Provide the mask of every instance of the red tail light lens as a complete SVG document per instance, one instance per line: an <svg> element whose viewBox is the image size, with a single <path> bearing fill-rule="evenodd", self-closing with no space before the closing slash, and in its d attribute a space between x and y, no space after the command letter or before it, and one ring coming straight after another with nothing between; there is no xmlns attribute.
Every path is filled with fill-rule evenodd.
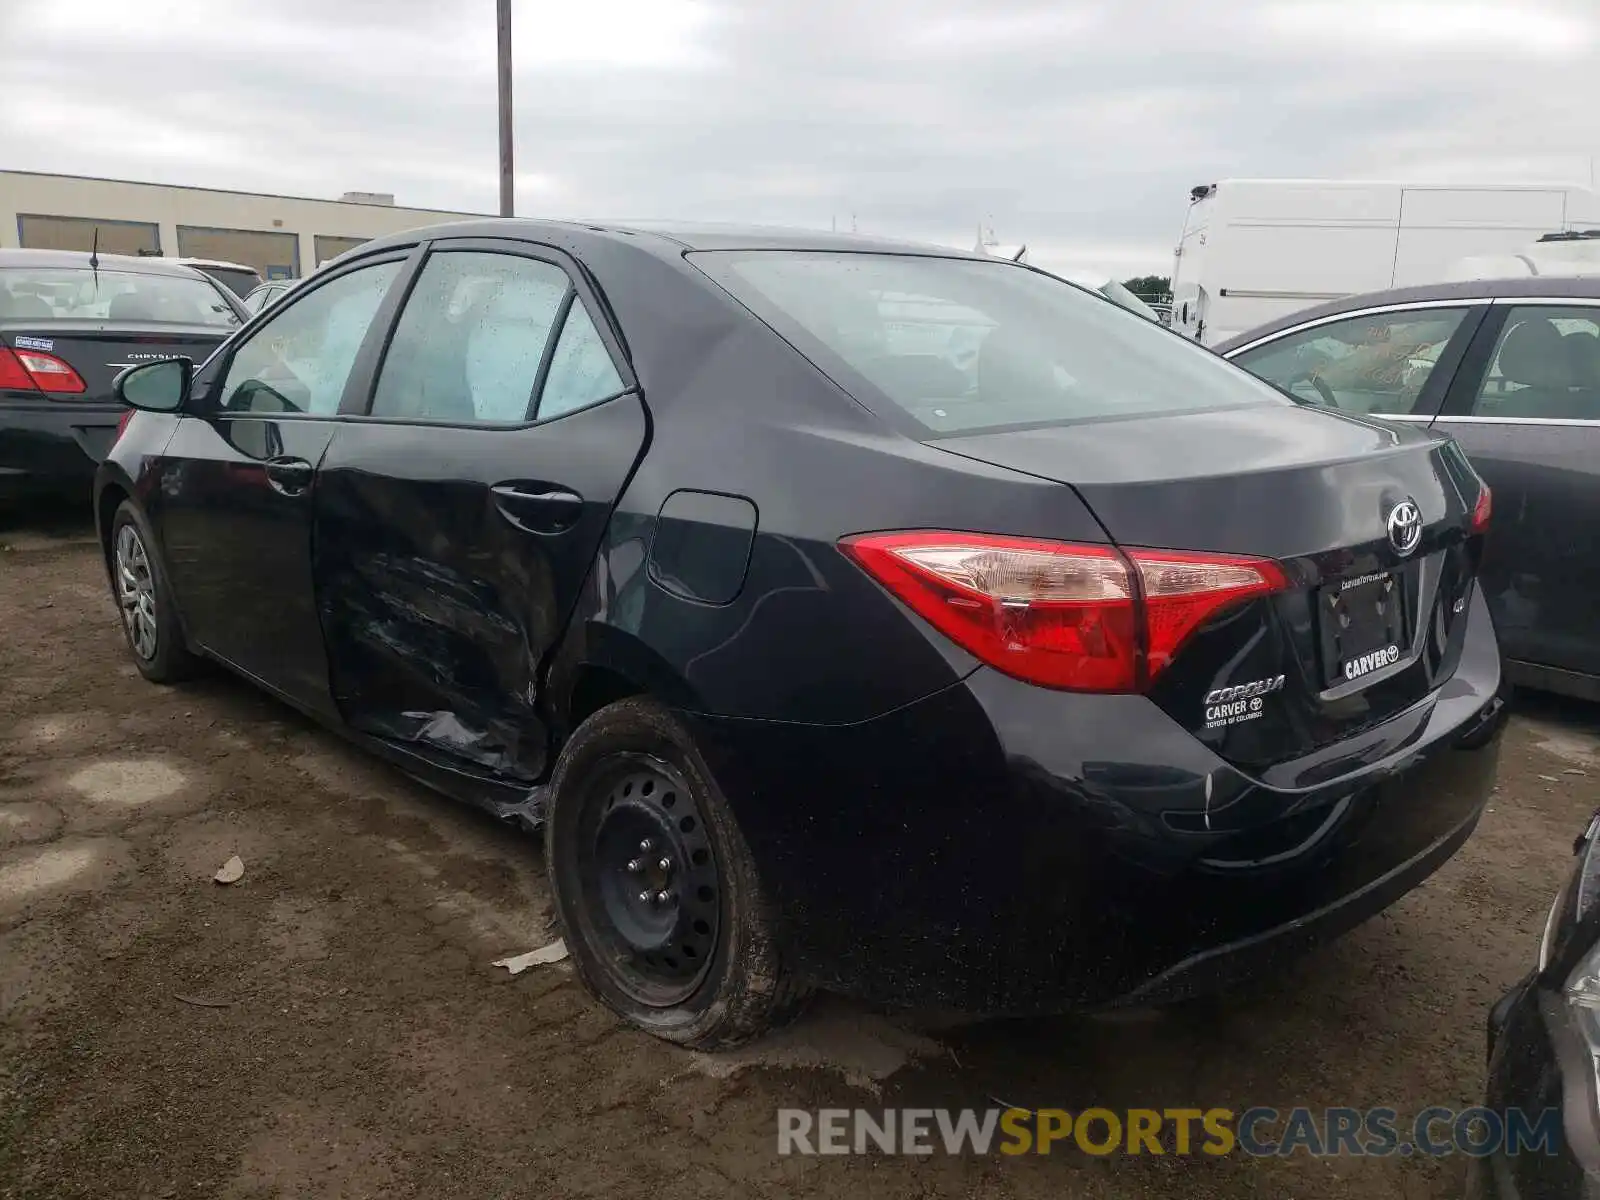
<svg viewBox="0 0 1600 1200"><path fill-rule="evenodd" d="M32 392L37 390L34 381L12 351L4 346L0 346L0 389L13 390L20 390Z"/></svg>
<svg viewBox="0 0 1600 1200"><path fill-rule="evenodd" d="M979 534L919 531L844 538L840 547L876 580L936 628L985 663L1027 682L1068 691L1136 692L1169 663L1179 646L1202 622L1225 606L1284 588L1285 579L1278 565L1266 560L1184 552L1133 550Z"/></svg>
<svg viewBox="0 0 1600 1200"><path fill-rule="evenodd" d="M1491 522L1492 512L1492 491L1487 485L1483 485L1475 504L1471 520L1471 533L1478 534L1487 531Z"/></svg>
<svg viewBox="0 0 1600 1200"><path fill-rule="evenodd" d="M52 394L80 394L86 391L85 381L69 364L54 355L32 350L12 350L0 346L0 387L27 390L37 390Z"/></svg>

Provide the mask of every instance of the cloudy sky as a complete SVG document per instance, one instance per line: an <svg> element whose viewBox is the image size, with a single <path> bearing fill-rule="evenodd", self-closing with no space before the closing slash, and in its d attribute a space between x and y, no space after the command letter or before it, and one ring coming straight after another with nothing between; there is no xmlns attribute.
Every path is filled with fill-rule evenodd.
<svg viewBox="0 0 1600 1200"><path fill-rule="evenodd" d="M1600 0L1055 0L514 0L519 214L748 220L872 231L970 246L983 219L1005 243L1027 241L1040 265L1122 274L1169 269L1190 185L1235 175L1589 181L1600 140ZM481 212L497 206L494 0L0 0L0 167L332 197L346 190L393 191L403 204Z"/></svg>

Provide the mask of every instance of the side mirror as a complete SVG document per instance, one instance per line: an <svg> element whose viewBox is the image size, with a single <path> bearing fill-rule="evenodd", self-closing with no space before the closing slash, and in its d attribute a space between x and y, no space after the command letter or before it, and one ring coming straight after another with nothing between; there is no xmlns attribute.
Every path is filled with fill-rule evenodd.
<svg viewBox="0 0 1600 1200"><path fill-rule="evenodd" d="M114 393L120 401L133 408L149 411L166 413L177 412L185 407L190 397L194 367L192 360L185 358L173 358L127 368L116 377L113 384Z"/></svg>

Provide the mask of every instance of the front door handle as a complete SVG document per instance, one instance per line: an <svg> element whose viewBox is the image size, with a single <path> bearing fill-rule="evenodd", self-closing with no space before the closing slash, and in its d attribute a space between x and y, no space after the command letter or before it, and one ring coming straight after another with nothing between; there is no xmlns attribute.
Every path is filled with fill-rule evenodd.
<svg viewBox="0 0 1600 1200"><path fill-rule="evenodd" d="M264 467L269 485L275 490L286 496L299 496L306 492L313 480L314 468L309 461L294 456L280 456L266 460Z"/></svg>
<svg viewBox="0 0 1600 1200"><path fill-rule="evenodd" d="M577 524L583 513L583 499L578 494L564 488L545 484L503 483L491 487L497 509L508 522L525 531L548 535L566 532Z"/></svg>

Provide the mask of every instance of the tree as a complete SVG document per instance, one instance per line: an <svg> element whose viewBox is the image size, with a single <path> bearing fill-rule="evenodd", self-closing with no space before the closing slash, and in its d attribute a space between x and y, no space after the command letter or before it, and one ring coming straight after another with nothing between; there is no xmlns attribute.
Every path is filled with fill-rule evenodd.
<svg viewBox="0 0 1600 1200"><path fill-rule="evenodd" d="M1154 275L1146 275L1123 280L1123 285L1127 290L1148 303L1168 300L1171 293L1171 282L1170 277Z"/></svg>

